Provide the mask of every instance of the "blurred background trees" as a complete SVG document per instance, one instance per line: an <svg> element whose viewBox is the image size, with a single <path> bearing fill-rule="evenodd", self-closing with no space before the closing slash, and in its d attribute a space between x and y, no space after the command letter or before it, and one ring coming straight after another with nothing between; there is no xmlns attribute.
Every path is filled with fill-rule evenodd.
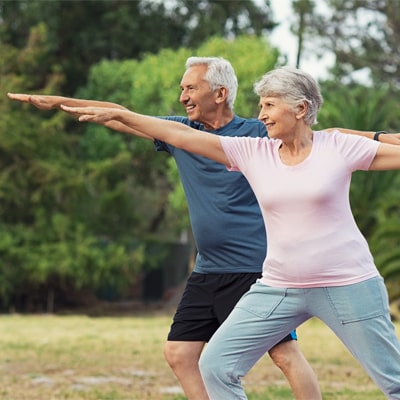
<svg viewBox="0 0 400 400"><path fill-rule="evenodd" d="M128 297L145 269L157 264L161 253L155 243L191 243L190 228L184 197L174 163L164 154L156 154L151 142L122 135L94 125L79 124L61 112L43 112L29 106L11 102L6 98L7 91L64 95L113 101L149 115L183 115L184 111L178 102L180 81L186 58L192 55L216 55L230 59L241 83L234 111L240 116L251 117L257 116L257 100L252 91L252 83L267 71L283 63L282 50L271 46L267 36L276 26L270 1L175 0L168 3L155 1L30 1L0 1L0 87L3 95L0 99L0 299L3 311L14 309L22 311L43 310L51 311L85 302L89 298L103 297L117 299ZM298 38L297 64L301 67L303 58L311 52L322 56L326 52L334 52L336 61L327 79L320 82L325 101L317 128L340 126L357 129L400 131L399 115L395 110L399 100L397 65L399 56L398 25L399 12L392 1L326 1L322 15L312 0L292 0L295 22L291 28ZM379 267L387 280L392 299L399 297L400 259L398 254L400 217L399 173L355 173L351 190L352 205L357 221L370 243ZM361 83L356 79L361 69L365 78Z"/></svg>

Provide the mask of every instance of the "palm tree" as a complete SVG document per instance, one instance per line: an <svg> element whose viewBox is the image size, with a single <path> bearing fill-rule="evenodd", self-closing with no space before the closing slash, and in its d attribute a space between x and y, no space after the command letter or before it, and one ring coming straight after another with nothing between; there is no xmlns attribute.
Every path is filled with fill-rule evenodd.
<svg viewBox="0 0 400 400"><path fill-rule="evenodd" d="M360 229L369 242L371 250L374 256L376 265L385 279L391 302L400 298L400 173L396 171L369 172L357 171L353 176L350 191L350 200L355 219ZM389 89L376 89L364 87L337 86L337 82L327 82L321 85L322 91L327 93L324 106L319 116L320 125L324 127L336 126L368 131L380 130L387 127L399 125L395 111L394 99L389 94Z"/></svg>

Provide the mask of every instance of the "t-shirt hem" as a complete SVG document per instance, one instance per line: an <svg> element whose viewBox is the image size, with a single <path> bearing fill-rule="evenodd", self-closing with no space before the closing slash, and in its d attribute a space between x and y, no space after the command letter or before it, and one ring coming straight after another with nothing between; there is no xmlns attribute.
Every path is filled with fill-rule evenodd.
<svg viewBox="0 0 400 400"><path fill-rule="evenodd" d="M345 279L337 280L326 281L323 280L311 283L307 282L300 282L296 283L288 281L286 282L281 281L277 281L270 279L264 277L260 278L260 283L264 284L271 287L290 288L309 288L326 287L345 286L354 284L359 283L374 277L381 276L377 270L362 276L358 276Z"/></svg>
<svg viewBox="0 0 400 400"><path fill-rule="evenodd" d="M193 271L197 273L206 274L222 274L227 273L225 274L240 273L260 273L261 275L262 269L261 265L258 266L244 267L239 268L225 267L217 266L208 268L200 267L195 266L194 270Z"/></svg>

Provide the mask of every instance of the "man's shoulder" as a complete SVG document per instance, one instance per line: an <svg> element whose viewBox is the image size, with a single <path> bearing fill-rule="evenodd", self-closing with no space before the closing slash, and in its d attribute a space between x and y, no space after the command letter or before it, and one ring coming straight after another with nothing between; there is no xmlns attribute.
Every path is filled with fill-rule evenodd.
<svg viewBox="0 0 400 400"><path fill-rule="evenodd" d="M235 115L233 119L227 128L227 136L240 136L259 137L263 137L267 135L265 126L258 119L254 118L245 118Z"/></svg>
<svg viewBox="0 0 400 400"><path fill-rule="evenodd" d="M235 115L235 119L237 119L238 123L253 125L260 127L264 127L263 123L259 120L255 118L246 118L240 117Z"/></svg>
<svg viewBox="0 0 400 400"><path fill-rule="evenodd" d="M193 121L190 121L189 118L188 118L184 116L163 116L165 117L161 117L161 118L170 120L182 123L187 125L195 129L203 129L203 125L201 123Z"/></svg>
<svg viewBox="0 0 400 400"><path fill-rule="evenodd" d="M264 125L258 119L254 118L244 118L237 115L234 115L232 119L229 123L218 129L214 133L229 136L243 136L262 137L266 136L266 130ZM182 123L187 125L194 129L203 130L205 126L201 123L196 121L192 121L188 118L184 116L165 116L161 118L170 120Z"/></svg>

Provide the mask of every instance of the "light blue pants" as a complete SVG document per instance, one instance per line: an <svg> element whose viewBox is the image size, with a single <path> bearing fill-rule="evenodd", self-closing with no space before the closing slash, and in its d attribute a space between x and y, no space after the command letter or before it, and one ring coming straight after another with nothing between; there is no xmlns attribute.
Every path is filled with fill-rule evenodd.
<svg viewBox="0 0 400 400"><path fill-rule="evenodd" d="M213 336L200 358L200 369L211 400L222 400L247 399L240 380L263 355L291 331L313 316L317 317L331 328L389 399L400 399L400 344L390 317L387 292L382 277L376 277L363 282L346 286L302 289L273 288L257 282L253 285L248 293L243 296L228 318Z"/></svg>

